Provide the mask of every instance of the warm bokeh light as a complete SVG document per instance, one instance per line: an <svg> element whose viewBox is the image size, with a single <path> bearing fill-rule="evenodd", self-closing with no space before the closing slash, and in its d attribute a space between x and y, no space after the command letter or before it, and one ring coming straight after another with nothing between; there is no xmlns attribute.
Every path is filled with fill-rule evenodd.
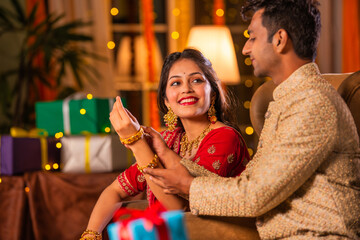
<svg viewBox="0 0 360 240"><path fill-rule="evenodd" d="M58 169L59 167L60 166L56 163L53 164L53 169Z"/></svg>
<svg viewBox="0 0 360 240"><path fill-rule="evenodd" d="M106 127L105 130L105 132L109 133L111 129L109 128L111 127Z"/></svg>
<svg viewBox="0 0 360 240"><path fill-rule="evenodd" d="M110 49L114 49L115 47L115 43L113 41L109 41L107 44L107 47Z"/></svg>
<svg viewBox="0 0 360 240"><path fill-rule="evenodd" d="M254 129L250 126L248 127L246 127L245 132L247 135L252 135L254 133Z"/></svg>
<svg viewBox="0 0 360 240"><path fill-rule="evenodd" d="M174 8L172 12L173 15L175 16L179 16L181 12L179 8Z"/></svg>
<svg viewBox="0 0 360 240"><path fill-rule="evenodd" d="M0 182L1 184L2 180L0 177Z"/></svg>
<svg viewBox="0 0 360 240"><path fill-rule="evenodd" d="M253 86L253 81L249 79L247 79L244 84L245 84L245 86L249 88Z"/></svg>
<svg viewBox="0 0 360 240"><path fill-rule="evenodd" d="M250 109L251 103L250 101L245 101L244 104L243 104L245 109Z"/></svg>
<svg viewBox="0 0 360 240"><path fill-rule="evenodd" d="M51 169L51 166L48 164L45 165L45 170L47 170L47 171Z"/></svg>
<svg viewBox="0 0 360 240"><path fill-rule="evenodd" d="M86 114L86 110L83 108L81 109L80 110L80 114L82 114L82 115Z"/></svg>
<svg viewBox="0 0 360 240"><path fill-rule="evenodd" d="M254 153L252 148L248 148L249 155L252 156Z"/></svg>
<svg viewBox="0 0 360 240"><path fill-rule="evenodd" d="M59 138L63 137L63 133L61 132L59 132L55 134L55 138L59 139Z"/></svg>
<svg viewBox="0 0 360 240"><path fill-rule="evenodd" d="M224 14L224 10L222 9L217 9L216 11L216 15L220 17L222 17Z"/></svg>
<svg viewBox="0 0 360 240"><path fill-rule="evenodd" d="M247 57L244 62L247 66L250 66L252 63L250 58L248 57Z"/></svg>
<svg viewBox="0 0 360 240"><path fill-rule="evenodd" d="M91 100L93 97L93 95L89 93L88 95L87 93L87 99Z"/></svg>
<svg viewBox="0 0 360 240"><path fill-rule="evenodd" d="M177 31L173 31L175 32L172 32L171 37L176 40L177 39L179 38L179 33Z"/></svg>
<svg viewBox="0 0 360 240"><path fill-rule="evenodd" d="M25 189L25 192L29 192L30 190L30 188L29 187L25 187L24 191Z"/></svg>
<svg viewBox="0 0 360 240"><path fill-rule="evenodd" d="M119 10L117 8L113 7L113 9L112 7L110 11L111 15L116 16L119 12Z"/></svg>
<svg viewBox="0 0 360 240"><path fill-rule="evenodd" d="M62 146L62 145L59 141L57 144L56 142L56 147L60 149Z"/></svg>
<svg viewBox="0 0 360 240"><path fill-rule="evenodd" d="M246 38L249 38L248 30L245 30L244 33L243 33Z"/></svg>

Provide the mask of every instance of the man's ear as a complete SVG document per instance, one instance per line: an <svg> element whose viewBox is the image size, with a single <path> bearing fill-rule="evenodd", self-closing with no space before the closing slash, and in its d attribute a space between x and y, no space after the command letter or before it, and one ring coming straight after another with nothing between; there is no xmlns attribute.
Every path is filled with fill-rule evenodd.
<svg viewBox="0 0 360 240"><path fill-rule="evenodd" d="M274 48L278 53L282 53L285 51L286 51L288 43L289 43L289 36L287 32L283 29L280 29L274 34L272 43L273 43Z"/></svg>

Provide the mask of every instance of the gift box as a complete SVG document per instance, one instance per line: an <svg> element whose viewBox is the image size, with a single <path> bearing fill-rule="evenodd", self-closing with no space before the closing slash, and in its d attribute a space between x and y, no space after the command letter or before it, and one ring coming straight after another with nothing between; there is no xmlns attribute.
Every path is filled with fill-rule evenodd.
<svg viewBox="0 0 360 240"><path fill-rule="evenodd" d="M81 132L100 133L109 133L111 125L109 119L109 114L113 106L114 100L113 98L94 98L92 99L78 99L68 100L70 99L46 102L38 102L35 104L36 118L36 124L37 128L44 129L48 132L49 136L55 136L56 133L61 132L65 133L65 135L75 135L83 133ZM122 99L124 106L126 105L124 99Z"/></svg>
<svg viewBox="0 0 360 240"><path fill-rule="evenodd" d="M80 173L101 172L107 172L120 171L124 170L135 163L135 159L131 151L122 145L117 135L113 134L106 134L92 135L88 134L83 136L66 136L61 138L62 147L61 148L61 170L64 172Z"/></svg>
<svg viewBox="0 0 360 240"><path fill-rule="evenodd" d="M60 161L60 150L56 146L59 140L52 138L41 137L37 138L31 138L13 137L9 135L4 135L6 136L1 136L0 144L0 173L4 175L14 175L19 174L30 171L35 171L43 169L49 170L54 168L58 168Z"/></svg>
<svg viewBox="0 0 360 240"><path fill-rule="evenodd" d="M114 218L118 218L120 210L120 215L125 214L130 216L130 218L125 220L119 220L108 225L107 229L108 235L110 240L144 240L142 239L151 240L186 240L188 237L184 221L184 215L183 211L165 211L160 213L150 208L144 211L122 208L116 213Z"/></svg>

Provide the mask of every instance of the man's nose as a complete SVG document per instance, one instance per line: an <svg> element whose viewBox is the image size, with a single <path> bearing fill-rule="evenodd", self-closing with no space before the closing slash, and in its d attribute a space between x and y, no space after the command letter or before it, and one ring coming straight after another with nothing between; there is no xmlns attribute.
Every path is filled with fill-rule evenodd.
<svg viewBox="0 0 360 240"><path fill-rule="evenodd" d="M242 50L242 54L245 55L249 55L250 53L250 51L249 40L247 40Z"/></svg>

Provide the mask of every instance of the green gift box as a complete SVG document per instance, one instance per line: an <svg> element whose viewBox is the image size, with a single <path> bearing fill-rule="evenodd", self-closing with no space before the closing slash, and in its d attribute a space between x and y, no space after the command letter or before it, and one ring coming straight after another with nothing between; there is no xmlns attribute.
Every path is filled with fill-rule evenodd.
<svg viewBox="0 0 360 240"><path fill-rule="evenodd" d="M36 124L37 128L46 130L50 136L54 136L57 132L62 132L66 135L78 135L84 132L97 133L109 133L111 125L109 118L109 114L115 101L113 98L98 98L88 99L69 99L46 102L37 102L35 106L36 116ZM126 105L123 98L122 100L124 106Z"/></svg>

